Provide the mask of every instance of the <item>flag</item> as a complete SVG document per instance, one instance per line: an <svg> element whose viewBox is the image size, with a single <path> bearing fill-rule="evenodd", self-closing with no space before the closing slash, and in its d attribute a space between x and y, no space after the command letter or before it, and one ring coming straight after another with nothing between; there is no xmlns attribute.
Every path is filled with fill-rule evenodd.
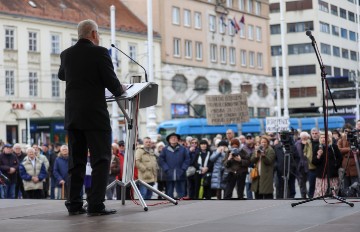
<svg viewBox="0 0 360 232"><path fill-rule="evenodd" d="M235 19L235 15L233 19L235 20L233 20L234 22L234 26L236 30L237 31L241 30L240 29L239 23L238 25L236 18Z"/></svg>
<svg viewBox="0 0 360 232"><path fill-rule="evenodd" d="M241 30L242 29L245 27L245 21L244 16L243 14L239 22Z"/></svg>
<svg viewBox="0 0 360 232"><path fill-rule="evenodd" d="M115 51L115 62L117 67L119 67L118 53ZM110 57L112 57L112 48L111 46L108 50Z"/></svg>
<svg viewBox="0 0 360 232"><path fill-rule="evenodd" d="M230 18L230 22L235 31L236 34L238 32L235 25L234 21L231 19Z"/></svg>
<svg viewBox="0 0 360 232"><path fill-rule="evenodd" d="M221 15L220 17L220 21L223 26L227 27L227 24L225 23L225 19L224 15Z"/></svg>

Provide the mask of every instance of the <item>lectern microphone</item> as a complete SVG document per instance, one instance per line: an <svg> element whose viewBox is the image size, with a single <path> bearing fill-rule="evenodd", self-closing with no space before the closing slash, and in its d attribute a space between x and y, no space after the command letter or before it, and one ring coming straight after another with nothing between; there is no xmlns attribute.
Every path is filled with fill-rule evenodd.
<svg viewBox="0 0 360 232"><path fill-rule="evenodd" d="M315 42L315 39L310 30L307 30L306 33L307 37L308 35L310 39L314 42Z"/></svg>
<svg viewBox="0 0 360 232"><path fill-rule="evenodd" d="M136 61L126 54L121 50L118 48L113 44L110 45L119 51L127 57L132 61L138 65L144 70L145 74L145 81L148 82L146 69Z"/></svg>

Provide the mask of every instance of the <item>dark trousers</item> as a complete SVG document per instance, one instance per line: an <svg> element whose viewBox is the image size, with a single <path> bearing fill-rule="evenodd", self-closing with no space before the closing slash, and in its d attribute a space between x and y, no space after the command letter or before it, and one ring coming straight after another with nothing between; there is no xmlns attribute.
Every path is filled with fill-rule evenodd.
<svg viewBox="0 0 360 232"><path fill-rule="evenodd" d="M290 198L294 198L296 194L296 185L295 187L296 177L291 173L290 172L287 184L288 182L287 194L288 195L284 197L284 178L282 174L278 171L276 175L277 179L276 190L276 197L277 199Z"/></svg>
<svg viewBox="0 0 360 232"><path fill-rule="evenodd" d="M232 197L232 193L236 184L237 188L238 199L242 199L244 198L244 194L245 182L247 173L246 172L240 173L236 173L230 172L227 177L226 181L226 185L224 193L224 199L231 199Z"/></svg>
<svg viewBox="0 0 360 232"><path fill-rule="evenodd" d="M308 174L309 188L308 194L309 198L313 198L313 197L315 190L316 176L316 172L314 168L313 170L309 170Z"/></svg>
<svg viewBox="0 0 360 232"><path fill-rule="evenodd" d="M92 169L92 174L91 176L92 180L90 192L87 197L88 207L88 211L92 212L101 210L105 208L104 204L106 188L108 182L111 154L111 131L68 130L69 146L69 159L68 182L69 190L66 205L69 211L75 211L82 207L83 202L81 194L85 175L87 160L87 153L89 148L90 156L90 161Z"/></svg>
<svg viewBox="0 0 360 232"><path fill-rule="evenodd" d="M42 189L38 189L34 190L28 190L24 192L26 192L25 197L26 195L26 199L41 199L43 198L43 194L44 194Z"/></svg>

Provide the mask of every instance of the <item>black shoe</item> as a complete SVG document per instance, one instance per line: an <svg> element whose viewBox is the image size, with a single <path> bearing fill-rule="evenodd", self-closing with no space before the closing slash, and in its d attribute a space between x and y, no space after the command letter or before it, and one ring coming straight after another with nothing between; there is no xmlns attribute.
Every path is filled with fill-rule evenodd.
<svg viewBox="0 0 360 232"><path fill-rule="evenodd" d="M86 209L82 208L81 209L74 211L68 211L70 217L71 216L78 215L87 213Z"/></svg>
<svg viewBox="0 0 360 232"><path fill-rule="evenodd" d="M88 216L96 216L107 215L114 214L118 211L114 209L109 209L109 210L105 208L99 211L89 212L88 210L87 215Z"/></svg>

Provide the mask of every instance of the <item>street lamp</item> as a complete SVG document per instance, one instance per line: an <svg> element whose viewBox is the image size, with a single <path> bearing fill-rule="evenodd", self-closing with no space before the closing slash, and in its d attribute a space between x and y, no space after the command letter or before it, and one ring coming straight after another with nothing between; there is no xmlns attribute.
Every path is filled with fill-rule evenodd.
<svg viewBox="0 0 360 232"><path fill-rule="evenodd" d="M30 147L31 146L31 142L30 127L30 115L32 108L32 104L29 102L28 102L24 104L24 109L28 112L27 117L27 143Z"/></svg>

